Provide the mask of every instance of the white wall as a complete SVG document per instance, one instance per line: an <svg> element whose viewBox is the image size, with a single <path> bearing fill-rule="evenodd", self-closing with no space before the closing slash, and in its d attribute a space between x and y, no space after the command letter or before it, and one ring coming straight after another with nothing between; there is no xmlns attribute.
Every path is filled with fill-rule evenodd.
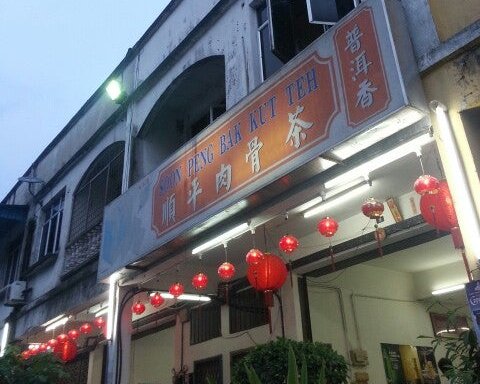
<svg viewBox="0 0 480 384"><path fill-rule="evenodd" d="M412 345L418 346L422 345L429 346L429 341L417 338L421 335L433 336L430 318L425 305L421 302L417 302L413 274L364 265L357 266L326 276L322 279L309 279L308 290L313 340L332 344L333 348L343 355L347 357L346 350L362 347L368 352L369 366L365 368L370 377L370 383L379 384L386 384L386 380L381 351L381 343ZM342 321L340 300L343 300L346 325L346 341ZM322 280L333 288L326 288L319 285ZM358 327L358 337L354 320L354 310ZM437 361L441 356L437 355Z"/></svg>
<svg viewBox="0 0 480 384"><path fill-rule="evenodd" d="M149 335L136 340L132 340L131 349L131 359L130 384L170 384L172 381L172 373L171 371L174 366L174 332L175 328L171 327L164 330Z"/></svg>

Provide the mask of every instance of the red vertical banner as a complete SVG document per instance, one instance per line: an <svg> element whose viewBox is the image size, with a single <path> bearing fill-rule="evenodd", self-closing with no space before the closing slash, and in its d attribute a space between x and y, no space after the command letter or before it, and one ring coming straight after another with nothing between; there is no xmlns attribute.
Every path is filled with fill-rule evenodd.
<svg viewBox="0 0 480 384"><path fill-rule="evenodd" d="M367 6L353 17L345 21L335 32L334 39L342 82L348 122L350 126L354 127L364 122L387 108L390 101L390 95L383 62L373 17L373 10Z"/></svg>

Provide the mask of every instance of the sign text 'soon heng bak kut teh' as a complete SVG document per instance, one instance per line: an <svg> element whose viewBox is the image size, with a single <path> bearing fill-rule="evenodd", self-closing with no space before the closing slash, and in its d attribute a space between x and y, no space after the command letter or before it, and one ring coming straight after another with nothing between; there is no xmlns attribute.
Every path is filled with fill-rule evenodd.
<svg viewBox="0 0 480 384"><path fill-rule="evenodd" d="M377 1L363 4L284 67L281 71L207 129L199 137L188 143L157 170L146 177L107 207L105 214L99 272L100 279L138 259L231 205L285 175L341 142L400 112L413 111L419 116L423 105L416 105L416 99L422 99L417 90L418 75L406 32L397 13L402 11L394 1Z"/></svg>

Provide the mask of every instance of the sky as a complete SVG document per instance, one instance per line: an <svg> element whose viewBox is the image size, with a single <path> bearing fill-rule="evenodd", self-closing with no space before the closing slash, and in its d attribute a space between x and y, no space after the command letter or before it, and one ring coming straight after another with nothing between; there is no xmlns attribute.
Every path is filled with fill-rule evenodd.
<svg viewBox="0 0 480 384"><path fill-rule="evenodd" d="M161 12L170 0L21 0L0 0L0 202L38 156L110 74L127 53L128 48L134 45Z"/></svg>

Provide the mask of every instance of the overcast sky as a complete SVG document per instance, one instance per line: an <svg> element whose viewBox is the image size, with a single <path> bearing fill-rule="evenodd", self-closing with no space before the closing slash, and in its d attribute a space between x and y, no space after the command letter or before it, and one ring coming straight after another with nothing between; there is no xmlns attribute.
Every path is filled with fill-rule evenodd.
<svg viewBox="0 0 480 384"><path fill-rule="evenodd" d="M42 151L108 76L164 8L169 0L23 0L0 0L0 202L8 192Z"/></svg>

